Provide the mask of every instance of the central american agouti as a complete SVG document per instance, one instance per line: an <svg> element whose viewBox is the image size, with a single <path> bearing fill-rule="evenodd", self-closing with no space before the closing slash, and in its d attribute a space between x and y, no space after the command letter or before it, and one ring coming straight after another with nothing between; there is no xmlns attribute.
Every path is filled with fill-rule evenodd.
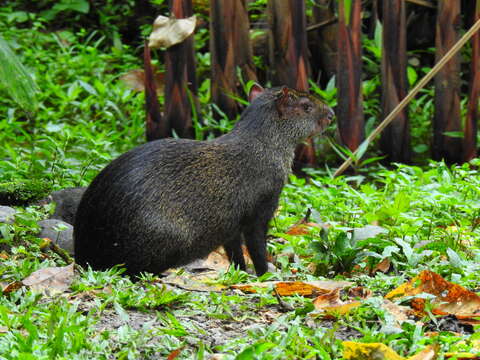
<svg viewBox="0 0 480 360"><path fill-rule="evenodd" d="M89 265L94 269L104 269L117 264L125 264L128 274L137 274L142 271L158 273L203 257L222 244L231 260L243 270L245 266L241 245L244 240L259 276L267 271L266 248L267 226L278 204L280 194L291 168L296 145L309 136L321 132L333 118L332 109L314 97L285 87L269 89L254 85L250 92L251 105L247 107L232 132L210 141L198 141L183 139L163 139L147 143L124 154L108 165L93 181L84 194L77 211L74 230L76 262L81 265Z"/></svg>

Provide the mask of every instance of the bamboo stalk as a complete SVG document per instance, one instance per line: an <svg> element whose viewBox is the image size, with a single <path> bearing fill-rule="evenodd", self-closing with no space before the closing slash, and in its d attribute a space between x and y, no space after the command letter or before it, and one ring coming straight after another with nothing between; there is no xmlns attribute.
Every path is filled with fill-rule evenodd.
<svg viewBox="0 0 480 360"><path fill-rule="evenodd" d="M445 55L418 83L409 93L392 111L365 140L368 144L394 119L417 94L443 67L470 39L480 28L480 21L479 19ZM333 176L336 177L342 174L353 162L353 157L350 157L336 170ZM353 153L356 154L357 150Z"/></svg>

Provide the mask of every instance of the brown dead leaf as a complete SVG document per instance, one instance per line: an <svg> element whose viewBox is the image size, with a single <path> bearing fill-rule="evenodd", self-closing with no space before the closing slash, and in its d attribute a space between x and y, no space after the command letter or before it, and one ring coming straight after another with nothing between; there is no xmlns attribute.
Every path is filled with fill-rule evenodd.
<svg viewBox="0 0 480 360"><path fill-rule="evenodd" d="M56 293L61 293L68 290L73 280L74 274L74 265L73 263L64 267L53 267L41 269L36 271L22 281L24 285L35 291L49 294Z"/></svg>
<svg viewBox="0 0 480 360"><path fill-rule="evenodd" d="M177 358L180 354L182 350L183 350L185 346L182 346L182 347L173 351L168 355L167 360L173 360Z"/></svg>
<svg viewBox="0 0 480 360"><path fill-rule="evenodd" d="M453 314L459 319L476 322L474 318L480 316L480 296L473 292L466 289L459 285L447 281L437 274L432 271L424 270L416 277L387 294L384 298L391 299L402 298L406 296L415 296L424 293L435 295L437 298L431 301L434 306L433 313L439 315L444 315ZM414 309L418 311L423 312L425 300L420 298L414 298L411 304Z"/></svg>
<svg viewBox="0 0 480 360"><path fill-rule="evenodd" d="M23 283L19 281L15 281L7 285L2 289L2 293L5 295L9 294L23 287Z"/></svg>
<svg viewBox="0 0 480 360"><path fill-rule="evenodd" d="M286 233L286 234L291 235L304 235L309 234L313 227L314 228L319 229L321 226L318 224L312 222L308 222L306 223L298 223L289 228L289 229Z"/></svg>
<svg viewBox="0 0 480 360"><path fill-rule="evenodd" d="M274 287L277 292L280 296L288 296L293 295L312 296L331 292L332 290L339 289L352 285L352 283L347 281L335 281L311 281L307 282L297 281L274 281L245 284L232 285L231 287L237 289L244 291L242 292L256 293L256 288L265 288Z"/></svg>
<svg viewBox="0 0 480 360"><path fill-rule="evenodd" d="M202 264L203 267L206 268L214 270L228 270L229 266L230 266L230 262L226 253L223 248L223 247L219 248L218 248L210 253L207 258L201 260Z"/></svg>
<svg viewBox="0 0 480 360"><path fill-rule="evenodd" d="M120 80L133 90L136 91L145 91L145 74L143 69L134 69L121 76ZM158 94L164 94L165 77L164 73L161 73L157 71L153 65L155 87Z"/></svg>
<svg viewBox="0 0 480 360"><path fill-rule="evenodd" d="M192 34L195 29L196 23L196 17L194 16L187 18L178 19L165 17L160 15L155 20L153 26L153 30L149 38L149 48L159 48L161 47L168 48L176 44L183 42L186 38Z"/></svg>
<svg viewBox="0 0 480 360"><path fill-rule="evenodd" d="M314 306L317 311L320 311L326 315L327 318L333 315L342 315L347 313L353 309L361 305L361 301L349 301L345 302L340 299L340 289L335 289L335 290L319 296L313 301Z"/></svg>
<svg viewBox="0 0 480 360"><path fill-rule="evenodd" d="M391 266L391 262L389 258L385 258L381 261L372 269L371 274L373 275L377 273L378 272L387 273L389 270Z"/></svg>
<svg viewBox="0 0 480 360"><path fill-rule="evenodd" d="M361 286L357 286L357 287L350 288L348 291L348 296L354 298L360 298L364 299L370 297L372 293L372 291Z"/></svg>
<svg viewBox="0 0 480 360"><path fill-rule="evenodd" d="M309 221L311 214L311 209L309 208L306 213L304 217L293 225L287 230L286 234L291 235L305 235L310 233L313 227L314 228L318 229L322 228L326 228L331 227L327 224L319 224L312 222Z"/></svg>
<svg viewBox="0 0 480 360"><path fill-rule="evenodd" d="M7 253L6 255L6 253L2 251L0 254L0 259L7 260L8 260L9 257Z"/></svg>
<svg viewBox="0 0 480 360"><path fill-rule="evenodd" d="M230 265L230 262L226 253L223 247L220 247L210 253L207 257L203 259L199 259L183 267L187 270L192 271L196 271L205 269L221 271L227 271ZM245 261L247 265L253 264L246 247L242 244L242 250Z"/></svg>

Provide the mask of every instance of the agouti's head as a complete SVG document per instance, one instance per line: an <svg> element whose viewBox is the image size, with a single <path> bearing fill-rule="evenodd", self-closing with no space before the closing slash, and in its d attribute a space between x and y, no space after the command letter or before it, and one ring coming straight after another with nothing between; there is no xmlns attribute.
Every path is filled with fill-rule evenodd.
<svg viewBox="0 0 480 360"><path fill-rule="evenodd" d="M249 114L255 113L256 120L251 123L251 127L260 129L268 126L271 129L273 137L281 137L296 143L300 142L306 138L322 132L330 123L334 116L333 110L323 102L315 97L306 93L294 90L285 86L276 88L266 89L255 83L250 90L249 99L251 103L241 118L250 118Z"/></svg>

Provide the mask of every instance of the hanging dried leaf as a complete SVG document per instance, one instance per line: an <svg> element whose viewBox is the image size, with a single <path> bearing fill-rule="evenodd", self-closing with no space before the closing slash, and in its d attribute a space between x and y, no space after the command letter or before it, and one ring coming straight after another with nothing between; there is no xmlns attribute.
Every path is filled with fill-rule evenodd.
<svg viewBox="0 0 480 360"><path fill-rule="evenodd" d="M170 18L160 15L155 20L153 26L153 30L149 38L149 48L168 48L176 44L183 42L186 38L192 34L195 29L196 23L196 17L192 16L188 18L184 18L180 19Z"/></svg>
<svg viewBox="0 0 480 360"><path fill-rule="evenodd" d="M145 73L143 69L133 69L121 76L120 79L121 81L134 91L145 91ZM156 86L156 90L157 94L164 94L165 77L164 73L157 72L154 66L153 68L154 72L154 81Z"/></svg>

